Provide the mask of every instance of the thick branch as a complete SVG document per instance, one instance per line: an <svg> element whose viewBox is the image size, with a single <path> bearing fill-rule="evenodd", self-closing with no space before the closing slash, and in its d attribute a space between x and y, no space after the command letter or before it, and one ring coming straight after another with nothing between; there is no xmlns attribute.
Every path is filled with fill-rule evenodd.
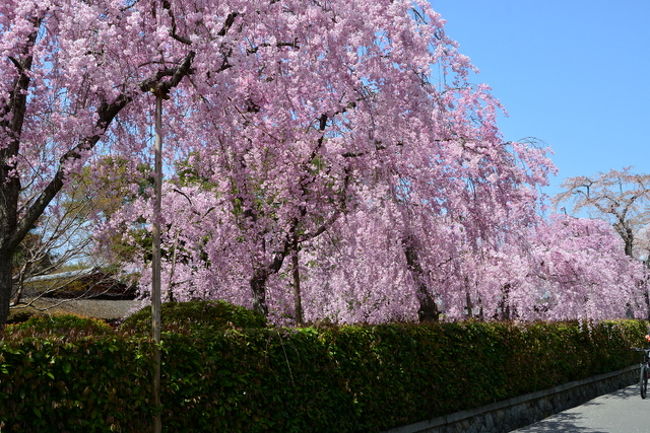
<svg viewBox="0 0 650 433"><path fill-rule="evenodd" d="M182 43L187 45L191 45L192 43L190 39L177 33L177 26L175 16L171 8L171 3L167 0L163 0L162 3L163 8L167 10L171 18L171 22L172 26L169 33L176 40Z"/></svg>
<svg viewBox="0 0 650 433"><path fill-rule="evenodd" d="M150 78L144 81L140 84L140 88L144 93L149 91L168 100L168 95L170 90L178 85L183 78L193 72L191 67L195 56L195 51L190 51L186 56L182 63L177 68L167 68L158 72L155 77ZM167 76L172 77L168 80L162 80Z"/></svg>
<svg viewBox="0 0 650 433"><path fill-rule="evenodd" d="M238 12L231 12L226 18L226 19L222 27L218 33L219 36L225 36L234 23L235 19L239 14Z"/></svg>
<svg viewBox="0 0 650 433"><path fill-rule="evenodd" d="M85 138L73 148L65 153L60 159L60 166L53 178L26 212L26 213L19 223L16 230L9 243L8 247L10 251L17 246L28 232L34 225L51 201L64 185L65 169L67 163L79 159L82 153L92 149L100 139L107 129L112 121L122 108L124 108L133 98L122 94L113 103L107 104L102 104L98 110L99 118L96 124L99 133Z"/></svg>
<svg viewBox="0 0 650 433"><path fill-rule="evenodd" d="M2 115L11 112L12 116L10 121L4 120L0 121L0 126L6 128L11 136L12 142L9 148L10 153L17 154L19 141L22 130L27 104L27 97L30 80L29 72L31 69L33 61L33 56L31 52L36 40L38 29L38 21L34 32L29 35L27 43L24 50L22 59L18 60L10 56L9 59L16 67L19 73L14 83L7 106L2 111Z"/></svg>

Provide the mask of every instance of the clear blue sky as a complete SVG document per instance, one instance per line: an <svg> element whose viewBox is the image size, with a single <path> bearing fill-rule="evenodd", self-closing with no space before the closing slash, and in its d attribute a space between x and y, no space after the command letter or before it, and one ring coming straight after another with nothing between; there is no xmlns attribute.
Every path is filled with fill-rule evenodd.
<svg viewBox="0 0 650 433"><path fill-rule="evenodd" d="M563 178L580 175L592 175L602 171L631 165L639 172L650 173L650 0L429 0L433 6L447 21L447 34L459 43L461 52L469 56L481 72L474 80L489 84L510 115L499 122L506 141L532 136L550 145L555 152L553 159L559 170L558 176L551 180L551 187L544 190L548 194L556 194Z"/></svg>

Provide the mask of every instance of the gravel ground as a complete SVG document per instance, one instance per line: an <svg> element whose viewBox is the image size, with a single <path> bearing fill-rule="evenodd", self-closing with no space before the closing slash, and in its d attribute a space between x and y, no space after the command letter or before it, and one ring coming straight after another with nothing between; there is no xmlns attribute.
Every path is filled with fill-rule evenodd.
<svg viewBox="0 0 650 433"><path fill-rule="evenodd" d="M34 302L34 306L39 309L46 308L51 312L73 313L81 315L105 319L120 319L139 309L143 301L135 300L100 300L78 299L79 300L66 299L40 298Z"/></svg>

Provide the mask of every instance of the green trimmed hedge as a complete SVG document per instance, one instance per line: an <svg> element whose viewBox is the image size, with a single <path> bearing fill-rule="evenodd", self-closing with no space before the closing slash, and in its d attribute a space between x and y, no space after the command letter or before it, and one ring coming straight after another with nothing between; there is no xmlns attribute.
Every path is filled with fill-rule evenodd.
<svg viewBox="0 0 650 433"><path fill-rule="evenodd" d="M152 413L149 401L150 365L139 344L114 335L106 336L71 338L58 337L26 338L21 340L0 342L0 432L107 432L114 431L143 432L149 430L147 422Z"/></svg>
<svg viewBox="0 0 650 433"><path fill-rule="evenodd" d="M163 338L163 431L250 433L275 432L370 433L456 411L466 409L601 373L616 370L638 362L637 354L628 347L641 345L647 324L639 321L623 321L584 326L577 323L540 323L517 326L505 323L402 324L293 329L253 328L231 328L218 332L191 333L165 332ZM4 432L139 432L148 430L147 423L151 415L150 397L150 344L142 337L126 334L56 336L51 333L22 337L9 330L0 345L0 430Z"/></svg>
<svg viewBox="0 0 650 433"><path fill-rule="evenodd" d="M92 336L111 334L113 333L112 328L103 320L70 314L55 314L51 315L34 315L22 322L16 324L8 325L14 339L17 337L23 338L28 337L42 337L46 335L71 337L72 336Z"/></svg>

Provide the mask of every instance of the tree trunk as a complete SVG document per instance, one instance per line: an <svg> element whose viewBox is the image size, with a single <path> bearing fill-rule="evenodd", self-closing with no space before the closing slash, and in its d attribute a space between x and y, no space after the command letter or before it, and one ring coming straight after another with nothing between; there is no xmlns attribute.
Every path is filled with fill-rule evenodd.
<svg viewBox="0 0 650 433"><path fill-rule="evenodd" d="M473 305L469 288L467 288L466 291L466 310L467 318L470 319L473 317Z"/></svg>
<svg viewBox="0 0 650 433"><path fill-rule="evenodd" d="M292 266L293 280L294 302L295 321L298 326L302 326L304 323L303 310L302 308L301 295L300 278L298 248L297 244L294 244L294 247L292 255Z"/></svg>
<svg viewBox="0 0 650 433"><path fill-rule="evenodd" d="M501 299L499 303L499 314L496 320L503 320L507 321L511 320L510 295L510 291L511 287L509 283L507 283L502 286L502 295Z"/></svg>
<svg viewBox="0 0 650 433"><path fill-rule="evenodd" d="M266 299L266 288L268 278L278 272L281 268L286 257L290 252L292 242L287 238L281 251L278 251L274 256L272 261L267 266L260 266L254 269L253 275L249 281L253 297L253 309L268 318L269 311Z"/></svg>
<svg viewBox="0 0 650 433"><path fill-rule="evenodd" d="M634 239L632 234L628 234L630 235L625 239L625 254L629 257L633 258L634 257L633 252L633 247Z"/></svg>
<svg viewBox="0 0 650 433"><path fill-rule="evenodd" d="M418 257L415 241L410 234L403 241L403 246L408 268L412 272L417 284L417 290L416 295L419 302L418 316L419 322L434 322L439 320L440 312L424 280L423 270Z"/></svg>
<svg viewBox="0 0 650 433"><path fill-rule="evenodd" d="M17 220L18 199L20 190L20 180L14 175L10 174L15 167L7 161L17 153L17 143L12 146L0 151L0 328L2 328L8 316L11 294L12 296L12 259L17 247L14 237L16 232Z"/></svg>
<svg viewBox="0 0 650 433"><path fill-rule="evenodd" d="M440 313L436 304L432 297L429 295L428 291L423 291L420 287L418 299L420 304L418 311L418 318L420 322L438 322Z"/></svg>
<svg viewBox="0 0 650 433"><path fill-rule="evenodd" d="M21 188L19 176L15 173L16 167L15 159L19 154L20 142L27 106L27 98L30 85L33 57L31 52L36 40L41 21L35 18L31 18L34 28L25 41L24 49L19 58L12 60L20 72L12 84L12 89L9 94L9 98L0 109L4 113L0 122L1 137L8 140L7 146L0 146L0 328L3 328L8 316L12 287L12 258L16 251L18 244L22 239L16 239L18 200Z"/></svg>
<svg viewBox="0 0 650 433"><path fill-rule="evenodd" d="M263 315L268 318L268 307L266 301L266 285L269 275L270 274L263 269L254 271L253 277L250 280L250 285L253 296L253 310Z"/></svg>
<svg viewBox="0 0 650 433"><path fill-rule="evenodd" d="M16 215L20 185L19 181L13 176L9 176L8 173L12 168L5 163L5 160L0 160L0 330L7 321L12 293L12 262L13 256L16 250L16 246L10 244L15 233L17 220ZM6 157L0 151L0 158Z"/></svg>
<svg viewBox="0 0 650 433"><path fill-rule="evenodd" d="M12 289L12 277L11 273L12 263L12 254L4 252L0 254L0 330L2 330L8 317L9 311L10 300Z"/></svg>
<svg viewBox="0 0 650 433"><path fill-rule="evenodd" d="M297 219L294 219L292 226L291 234L292 238L291 242L292 270L293 283L294 305L294 318L297 326L303 326L304 321L302 305L300 279L299 258L299 253L298 230L297 232L298 223Z"/></svg>

